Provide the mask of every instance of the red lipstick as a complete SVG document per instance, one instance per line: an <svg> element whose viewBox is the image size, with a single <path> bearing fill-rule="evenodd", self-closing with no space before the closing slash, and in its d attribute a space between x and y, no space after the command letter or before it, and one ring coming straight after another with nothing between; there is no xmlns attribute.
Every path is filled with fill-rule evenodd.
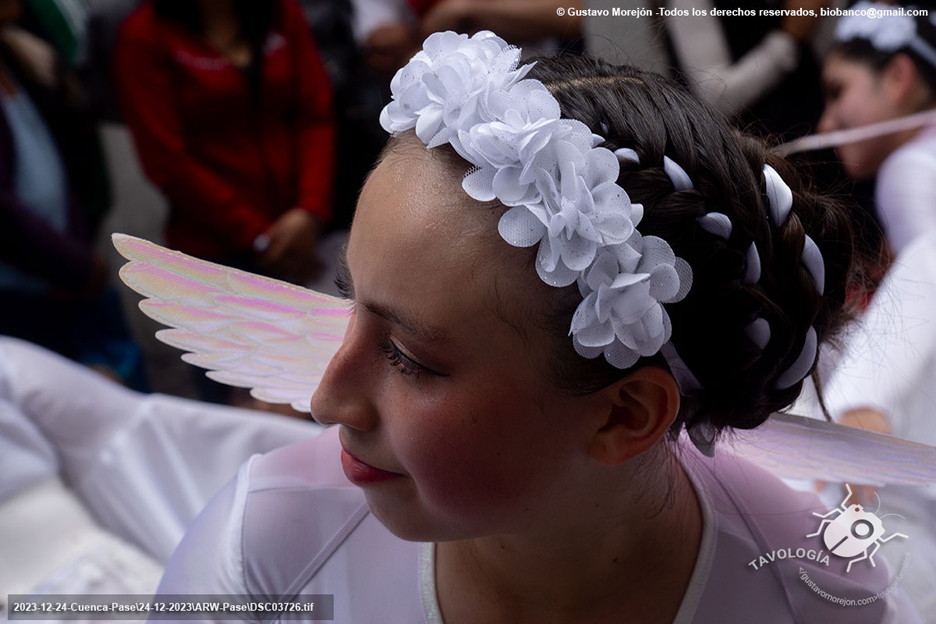
<svg viewBox="0 0 936 624"><path fill-rule="evenodd" d="M403 476L400 474L379 469L361 461L342 448L341 457L342 467L347 478L352 482L358 485L376 483L385 481Z"/></svg>

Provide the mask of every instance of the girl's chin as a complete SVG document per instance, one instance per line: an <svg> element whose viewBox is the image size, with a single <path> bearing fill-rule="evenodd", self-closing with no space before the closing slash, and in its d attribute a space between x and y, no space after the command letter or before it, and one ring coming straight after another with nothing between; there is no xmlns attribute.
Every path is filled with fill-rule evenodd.
<svg viewBox="0 0 936 624"><path fill-rule="evenodd" d="M408 497L391 496L387 491L372 490L365 490L365 497L371 513L386 529L402 540L413 542L439 542L456 541L477 537L476 533L468 531L456 524L450 523L427 512L420 503L416 503Z"/></svg>

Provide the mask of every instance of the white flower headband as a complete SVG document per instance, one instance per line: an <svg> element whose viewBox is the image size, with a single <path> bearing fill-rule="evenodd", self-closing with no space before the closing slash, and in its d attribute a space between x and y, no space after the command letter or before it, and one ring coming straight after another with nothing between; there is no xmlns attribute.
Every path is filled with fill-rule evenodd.
<svg viewBox="0 0 936 624"><path fill-rule="evenodd" d="M690 291L692 269L661 238L641 236L636 229L643 211L616 182L619 172L619 160L609 149L594 147L604 139L595 135L580 121L560 118L560 104L541 82L523 78L533 65L517 68L521 51L488 31L470 37L449 32L430 35L422 49L391 81L393 100L381 113L380 122L389 133L413 129L429 149L448 142L473 168L463 180L463 189L476 201L498 200L509 208L499 221L499 233L511 246L526 247L539 243L535 269L547 284L559 287L577 282L584 299L574 315L571 332L576 350L586 358L601 355L618 368L629 368L642 356L655 355L672 334L669 317L660 304L679 301ZM682 180L689 177L680 169Z"/></svg>
<svg viewBox="0 0 936 624"><path fill-rule="evenodd" d="M917 33L917 23L915 18L905 14L899 14L904 9L893 5L864 1L855 4L848 13L837 22L835 36L837 41L844 42L856 39L867 40L876 50L887 53L893 53L906 47L911 49L932 65L936 67L936 49ZM929 19L933 23L934 16Z"/></svg>
<svg viewBox="0 0 936 624"><path fill-rule="evenodd" d="M643 215L643 206L631 202L627 193L617 183L621 161L640 162L632 149L611 150L596 146L605 141L580 121L560 118L560 106L554 96L537 80L523 78L533 65L518 66L521 51L487 30L470 36L448 32L431 34L420 51L392 79L393 101L383 109L379 120L384 129L393 134L415 128L416 135L429 149L447 143L472 166L461 184L468 195L481 202L497 200L508 207L498 223L499 234L512 246L528 247L539 243L535 269L543 281L558 288L576 283L584 299L575 312L570 330L576 352L589 359L601 355L616 368L627 369L643 357L662 353L684 395L702 388L670 342L672 324L662 304L682 301L692 285L692 269L662 238L641 235L636 228ZM792 192L771 167L764 165L773 224L783 225L792 205ZM802 353L793 365L777 379L778 388L790 387L809 373L816 355L815 331L811 329ZM732 231L729 216L713 212L697 219L701 229L727 239ZM818 248L808 237L803 259L821 292L824 270ZM664 156L664 169L677 192L694 188L690 178L678 164ZM711 456L715 429L709 425L690 429L690 436L702 451ZM750 339L762 348L769 342L770 329L766 319L759 318L747 329ZM760 277L760 260L753 242L749 248L745 282L755 284Z"/></svg>

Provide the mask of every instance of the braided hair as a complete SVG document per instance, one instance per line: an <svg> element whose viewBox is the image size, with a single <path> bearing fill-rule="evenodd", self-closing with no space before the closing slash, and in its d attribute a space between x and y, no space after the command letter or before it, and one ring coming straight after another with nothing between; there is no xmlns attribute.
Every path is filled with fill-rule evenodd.
<svg viewBox="0 0 936 624"><path fill-rule="evenodd" d="M673 325L672 343L703 388L685 397L672 431L705 423L719 431L729 427L745 429L761 425L771 413L791 405L802 389L802 379L791 384L777 383L803 352L812 330L820 343L834 335L849 315L845 307L846 288L853 271L853 232L847 213L837 202L814 193L785 160L770 153L762 140L734 131L721 116L674 83L656 75L586 57L567 56L539 60L527 76L541 81L559 101L563 117L580 120L605 139L604 148L634 150L640 162L622 162L618 185L645 208L640 233L662 237L693 269L693 286L683 301L666 305ZM590 393L626 375L600 358L588 360L576 355L566 333L581 296L575 286L552 290L544 317L557 338L550 372L559 386L575 394ZM780 226L769 219L764 163L774 168L793 191L793 208ZM825 262L824 284L819 284L801 260L808 237L815 241ZM677 191L664 169L664 155L679 163L691 178L694 188ZM727 239L700 226L698 218L713 212L725 214L733 225ZM769 340L752 338L749 326L760 318L770 326ZM661 355L640 360L635 366L666 365ZM750 280L752 261L760 264L757 280ZM750 252L754 242L756 258Z"/></svg>

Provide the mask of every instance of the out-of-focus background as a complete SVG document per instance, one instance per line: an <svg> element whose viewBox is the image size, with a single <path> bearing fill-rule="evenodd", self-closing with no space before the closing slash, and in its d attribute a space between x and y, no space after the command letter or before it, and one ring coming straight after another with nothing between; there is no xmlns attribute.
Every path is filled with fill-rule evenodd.
<svg viewBox="0 0 936 624"><path fill-rule="evenodd" d="M215 386L152 337L158 327L135 309L138 297L118 284L115 273L121 262L109 243L110 232L133 234L211 260L332 291L335 259L349 225L359 188L387 137L376 120L389 95L389 81L430 32L451 29L466 33L488 28L523 48L526 55L589 52L616 63L630 63L675 77L746 129L787 139L814 132L821 113L820 62L831 43L835 18L700 17L715 8L770 9L831 6L822 2L752 1L721 7L724 2L570 2L563 0L279 0L263 4L234 0L195 0L185 3L155 0L3 0L0 4L3 101L33 101L32 110L21 114L2 108L9 131L0 135L5 171L0 173L2 223L0 265L0 333L23 337L95 367L135 388L219 402L252 402L247 396ZM830 152L815 157L824 184L851 187ZM872 245L880 242L866 183L854 194L866 209L859 217ZM41 190L47 180L54 180L52 193Z"/></svg>
<svg viewBox="0 0 936 624"><path fill-rule="evenodd" d="M586 53L671 76L741 127L778 144L820 131L847 130L936 108L936 25L924 19L897 48L885 48L911 31L874 21L858 28L860 42L835 40L841 0L178 0L0 0L0 332L45 347L136 391L302 415L256 402L248 394L215 384L153 337L159 327L137 309L138 296L118 282L121 260L109 242L113 231L139 236L199 257L330 292L360 187L388 137L377 122L394 76L432 32L490 30L522 48L525 56ZM851 293L857 309L867 309L866 324L829 362L842 361L844 373L828 371L827 406L836 420L936 445L932 380L936 355L936 253L936 132L931 124L844 147L795 155L812 169L818 188L838 194L850 205L861 244L878 263L865 287ZM146 438L167 451L149 464L153 479L199 493L186 500L185 513L166 522L137 510L110 528L155 560L121 559L151 581L190 517L248 453L262 451L305 434L273 416L267 425L252 425L251 444L240 440L222 465L185 472L200 456L199 444L220 444L212 431L193 439L185 429L204 418L228 422L241 412L218 413L163 397L144 404L101 386L15 343L0 348L0 387L55 440L56 415L68 406L38 399L58 389L43 386L43 371L60 376L75 397L92 390L107 398L107 430L117 431L122 406L166 423ZM129 478L114 471L106 478L74 489L119 517L128 507L122 494L144 501ZM924 613L936 614L936 564L920 567L905 581ZM936 513L936 496L887 492L887 503L924 523ZM28 437L0 412L0 439L55 455L47 440L28 445ZM912 542L922 561L936 562L936 542L919 531ZM0 529L40 515L31 498L22 516L0 515ZM178 502L155 493L145 508L157 514ZM0 469L0 504L27 491L5 485ZM25 577L23 568L5 575L0 552L0 587ZM27 471L17 484L30 484L28 460L0 465ZM811 394L795 409L819 413Z"/></svg>

